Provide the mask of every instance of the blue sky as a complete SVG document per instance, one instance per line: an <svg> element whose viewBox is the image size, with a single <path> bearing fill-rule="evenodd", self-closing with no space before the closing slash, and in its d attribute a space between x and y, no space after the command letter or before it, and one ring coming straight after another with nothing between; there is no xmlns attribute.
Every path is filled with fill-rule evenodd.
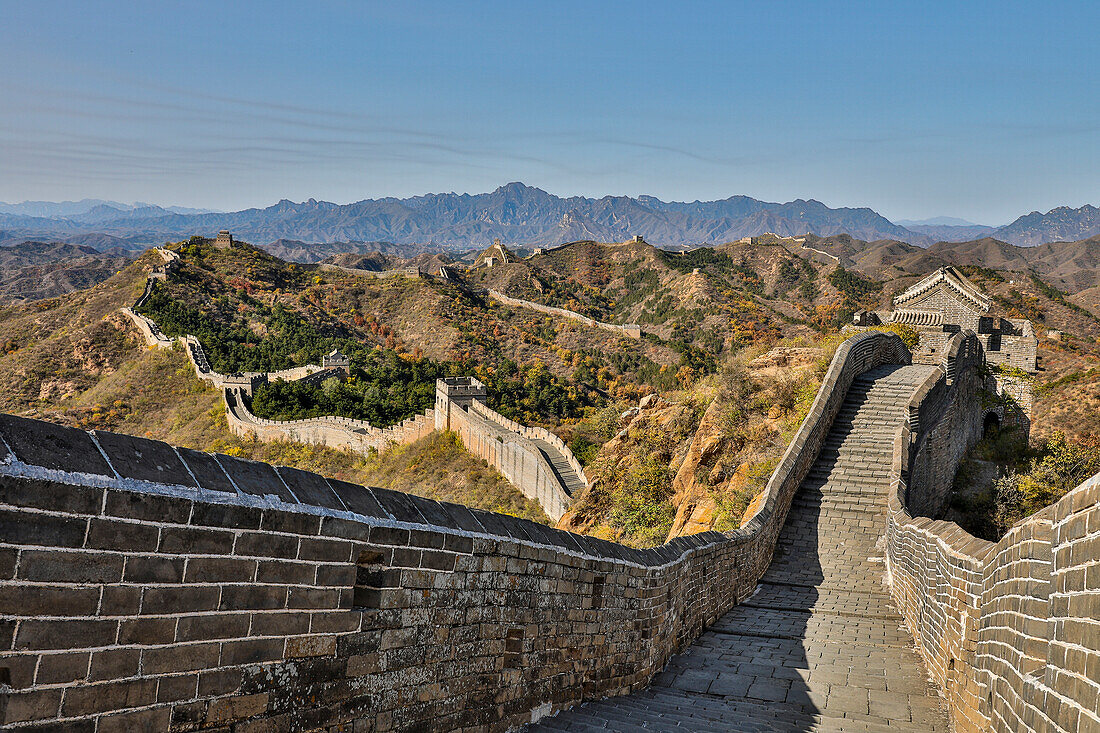
<svg viewBox="0 0 1100 733"><path fill-rule="evenodd" d="M516 179L560 195L649 194L680 201L743 194L769 200L816 198L832 206L869 206L894 219L953 215L995 225L1035 209L1100 202L1100 2L567 2L69 2L0 0L0 200L101 198L230 209L312 198L341 202L442 191L482 192Z"/></svg>

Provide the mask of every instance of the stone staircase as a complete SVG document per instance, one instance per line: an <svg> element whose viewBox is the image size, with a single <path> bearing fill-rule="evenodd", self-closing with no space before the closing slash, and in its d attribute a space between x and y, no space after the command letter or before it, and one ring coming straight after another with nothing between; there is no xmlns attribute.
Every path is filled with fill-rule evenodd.
<svg viewBox="0 0 1100 733"><path fill-rule="evenodd" d="M570 496L577 497L586 487L584 479L556 446L545 440L536 438L530 439L549 462L557 477L565 488Z"/></svg>
<svg viewBox="0 0 1100 733"><path fill-rule="evenodd" d="M938 690L930 681L884 585L883 550L879 542L885 532L887 483L894 433L906 416L905 407L915 388L935 366L884 366L869 371L854 382L813 467L795 497L771 563L753 596L727 613L678 656L640 693L583 704L528 727L536 731L860 731L869 733L949 731L948 722Z"/></svg>

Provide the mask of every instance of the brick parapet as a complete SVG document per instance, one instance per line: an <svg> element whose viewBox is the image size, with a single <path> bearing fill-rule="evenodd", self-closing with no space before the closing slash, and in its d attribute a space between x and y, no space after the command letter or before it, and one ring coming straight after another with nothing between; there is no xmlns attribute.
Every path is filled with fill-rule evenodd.
<svg viewBox="0 0 1100 733"><path fill-rule="evenodd" d="M355 722L355 730L507 730L580 701L637 690L720 615L752 594L770 559L791 498L810 467L800 454L815 454L854 376L878 365L908 359L898 337L877 333L857 335L838 350L811 412L767 487L763 507L744 528L725 534L708 532L643 551L509 517L224 456L199 453L144 439L83 431L0 415L0 645L8 685L0 702L4 724L15 730L94 729L262 730L330 728Z"/></svg>
<svg viewBox="0 0 1100 733"><path fill-rule="evenodd" d="M1100 681L1087 671L1100 667L1100 574L1088 574L1100 553L1100 475L1089 480L1054 505L1020 522L996 544L975 538L953 523L921 516L912 506L942 493L941 487L949 484L966 447L980 436L981 409L976 405L982 345L971 332L953 336L942 372L919 390L910 405L910 422L900 428L895 439L887 532L887 562L891 591L936 682L943 688L956 731L1068 731L1100 728Z"/></svg>

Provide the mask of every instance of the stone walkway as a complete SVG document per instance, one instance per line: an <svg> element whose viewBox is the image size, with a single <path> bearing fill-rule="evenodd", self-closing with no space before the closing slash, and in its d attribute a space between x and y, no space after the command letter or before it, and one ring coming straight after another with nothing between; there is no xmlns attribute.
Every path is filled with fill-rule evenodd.
<svg viewBox="0 0 1100 733"><path fill-rule="evenodd" d="M532 437L531 441L539 449L550 464L558 478L571 496L576 497L587 487L584 480L557 447L545 440Z"/></svg>
<svg viewBox="0 0 1100 733"><path fill-rule="evenodd" d="M880 542L885 530L887 480L893 436L912 392L934 366L887 366L870 371L855 381L813 468L795 498L769 568L752 598L731 610L670 663L649 688L637 694L583 704L529 727L532 731L639 730L680 731L944 731L949 730L943 705L884 586L883 550Z"/></svg>

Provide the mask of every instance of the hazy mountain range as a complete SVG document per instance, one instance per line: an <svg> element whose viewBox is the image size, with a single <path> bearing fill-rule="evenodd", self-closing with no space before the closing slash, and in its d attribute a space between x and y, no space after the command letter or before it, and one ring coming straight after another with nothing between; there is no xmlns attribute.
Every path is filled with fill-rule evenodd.
<svg viewBox="0 0 1100 733"><path fill-rule="evenodd" d="M382 198L341 205L312 199L298 204L285 199L267 208L220 212L92 200L77 202L0 204L0 243L47 238L98 247L146 245L229 229L239 238L263 246L287 239L307 243L384 242L427 245L448 250L481 247L498 237L506 244L550 246L576 240L621 241L637 234L661 247L678 248L720 243L769 232L783 236L848 234L863 241L894 240L927 247L937 241L964 241L988 236L1014 244L1031 246L1051 241L1077 240L1100 234L1100 209L1090 206L1054 209L1047 213L1033 212L1003 227L988 227L959 220L937 219L901 226L869 208L831 208L813 199L776 203L739 195L717 201L666 202L651 196L559 197L521 183L511 183L486 194L431 194L402 199Z"/></svg>

